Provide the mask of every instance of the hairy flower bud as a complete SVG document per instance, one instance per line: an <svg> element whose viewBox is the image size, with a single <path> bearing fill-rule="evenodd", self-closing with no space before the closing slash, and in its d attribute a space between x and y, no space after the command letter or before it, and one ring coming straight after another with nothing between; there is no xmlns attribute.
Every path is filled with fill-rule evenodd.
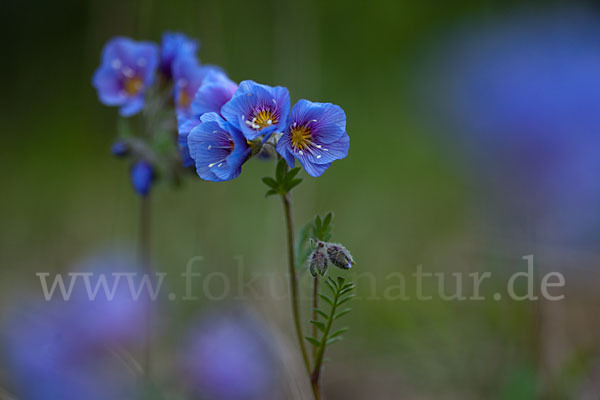
<svg viewBox="0 0 600 400"><path fill-rule="evenodd" d="M326 247L327 247L327 254L331 263L338 267L342 269L350 269L354 261L350 253L343 245L334 243L328 243Z"/></svg>
<svg viewBox="0 0 600 400"><path fill-rule="evenodd" d="M328 267L328 263L326 255L319 249L316 249L311 255L309 259L309 270L313 277L317 277L317 273L323 276L326 272Z"/></svg>

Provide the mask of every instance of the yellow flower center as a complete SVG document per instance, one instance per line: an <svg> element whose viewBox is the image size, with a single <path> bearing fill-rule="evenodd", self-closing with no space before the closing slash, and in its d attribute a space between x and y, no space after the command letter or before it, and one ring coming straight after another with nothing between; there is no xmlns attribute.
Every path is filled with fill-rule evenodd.
<svg viewBox="0 0 600 400"><path fill-rule="evenodd" d="M187 93L185 90L181 90L179 94L179 96L178 103L181 108L187 108L190 104L192 100L192 99Z"/></svg>
<svg viewBox="0 0 600 400"><path fill-rule="evenodd" d="M266 127L276 124L278 120L276 116L272 111L268 110L261 110L253 117L251 121L247 119L246 124L256 130L261 130Z"/></svg>
<svg viewBox="0 0 600 400"><path fill-rule="evenodd" d="M296 126L291 129L291 142L293 147L297 149L301 150L307 147L312 143L311 138L311 133L309 128L305 126Z"/></svg>
<svg viewBox="0 0 600 400"><path fill-rule="evenodd" d="M124 84L124 89L126 93L130 96L134 96L138 94L142 89L143 87L143 83L142 79L136 76L133 77L128 79L127 79Z"/></svg>

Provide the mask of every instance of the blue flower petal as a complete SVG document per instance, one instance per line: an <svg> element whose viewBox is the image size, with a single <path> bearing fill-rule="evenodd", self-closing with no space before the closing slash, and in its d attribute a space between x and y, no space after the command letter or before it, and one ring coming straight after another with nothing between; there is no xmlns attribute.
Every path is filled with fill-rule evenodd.
<svg viewBox="0 0 600 400"><path fill-rule="evenodd" d="M200 115L210 112L220 112L223 105L230 100L237 89L237 84L229 79L226 74L221 71L215 70L209 70L206 74L202 82L195 95L194 100L191 105L192 111L195 115Z"/></svg>

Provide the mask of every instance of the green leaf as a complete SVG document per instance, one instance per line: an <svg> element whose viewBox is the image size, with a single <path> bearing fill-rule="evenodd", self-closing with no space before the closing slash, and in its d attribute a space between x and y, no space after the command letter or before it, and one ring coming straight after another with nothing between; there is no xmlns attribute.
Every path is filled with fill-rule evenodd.
<svg viewBox="0 0 600 400"><path fill-rule="evenodd" d="M278 189L279 185L273 178L269 177L263 177L262 180L266 185L274 189Z"/></svg>
<svg viewBox="0 0 600 400"><path fill-rule="evenodd" d="M343 339L343 337L342 336L338 336L327 340L326 343L326 345L329 345L334 343Z"/></svg>
<svg viewBox="0 0 600 400"><path fill-rule="evenodd" d="M307 336L305 338L308 342L317 347L319 347L321 344L319 340L313 337Z"/></svg>
<svg viewBox="0 0 600 400"><path fill-rule="evenodd" d="M349 330L349 328L347 327L343 327L345 328L342 328L329 335L328 334L328 339L331 339L336 337Z"/></svg>
<svg viewBox="0 0 600 400"><path fill-rule="evenodd" d="M276 168L276 176L277 182L282 182L285 176L287 165L286 161L283 158L279 160L279 161Z"/></svg>
<svg viewBox="0 0 600 400"><path fill-rule="evenodd" d="M336 280L335 281L332 277L328 277L327 283L328 282L332 285L337 289L338 289L338 286ZM337 290L336 291L337 293Z"/></svg>
<svg viewBox="0 0 600 400"><path fill-rule="evenodd" d="M353 287L348 287L344 289L342 289L339 293L340 297L341 296L353 290L355 288Z"/></svg>
<svg viewBox="0 0 600 400"><path fill-rule="evenodd" d="M337 306L339 306L345 303L355 297L355 295L349 295L349 296L343 299L338 301Z"/></svg>
<svg viewBox="0 0 600 400"><path fill-rule="evenodd" d="M333 213L329 211L325 217L323 224L325 227L329 227L329 226L331 222L333 217Z"/></svg>
<svg viewBox="0 0 600 400"><path fill-rule="evenodd" d="M337 289L331 284L329 280L325 281L325 282L330 290L331 290L334 295L337 293Z"/></svg>
<svg viewBox="0 0 600 400"><path fill-rule="evenodd" d="M319 293L319 297L329 304L332 305L333 305L333 300L329 298L329 297L323 294Z"/></svg>
<svg viewBox="0 0 600 400"><path fill-rule="evenodd" d="M347 308L342 311L336 314L335 313L334 320L338 319L347 314L351 311L351 308Z"/></svg>
<svg viewBox="0 0 600 400"><path fill-rule="evenodd" d="M329 317L326 313L319 309L314 309L314 310L317 314L321 316L327 320Z"/></svg>
<svg viewBox="0 0 600 400"><path fill-rule="evenodd" d="M280 193L279 192L273 189L272 189L268 191L267 191L265 195L265 197L267 197L273 195Z"/></svg>
<svg viewBox="0 0 600 400"><path fill-rule="evenodd" d="M317 327L320 331L325 332L326 328L324 323L319 321L314 320L310 320L310 323Z"/></svg>
<svg viewBox="0 0 600 400"><path fill-rule="evenodd" d="M286 189L288 192L292 189L298 185L302 182L302 179L300 178L298 178L291 181L286 185Z"/></svg>
<svg viewBox="0 0 600 400"><path fill-rule="evenodd" d="M345 278L344 278L340 276L340 277L337 278L338 283L338 287L343 287L343 286L345 282Z"/></svg>
<svg viewBox="0 0 600 400"><path fill-rule="evenodd" d="M319 215L317 215L315 219L315 225L318 231L322 230L321 229L322 223L321 224L321 219Z"/></svg>
<svg viewBox="0 0 600 400"><path fill-rule="evenodd" d="M300 167L296 167L288 171L288 172L285 177L285 181L288 182L289 182L297 175L300 170Z"/></svg>

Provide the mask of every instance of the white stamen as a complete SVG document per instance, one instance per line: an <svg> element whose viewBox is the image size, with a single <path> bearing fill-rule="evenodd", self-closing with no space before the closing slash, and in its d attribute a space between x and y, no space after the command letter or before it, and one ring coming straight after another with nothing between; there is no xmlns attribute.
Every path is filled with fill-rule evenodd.
<svg viewBox="0 0 600 400"><path fill-rule="evenodd" d="M318 120L314 119L311 121L316 123L317 121Z"/></svg>
<svg viewBox="0 0 600 400"><path fill-rule="evenodd" d="M321 158L321 155L317 155L316 158L319 159Z"/></svg>
<svg viewBox="0 0 600 400"><path fill-rule="evenodd" d="M293 124L293 127L296 127L297 125L297 124L295 121Z"/></svg>
<svg viewBox="0 0 600 400"><path fill-rule="evenodd" d="M207 166L210 168L212 168L215 164L216 166L216 163L212 163Z"/></svg>
<svg viewBox="0 0 600 400"><path fill-rule="evenodd" d="M277 103L275 99L272 99L273 102L276 106L277 104Z"/></svg>
<svg viewBox="0 0 600 400"><path fill-rule="evenodd" d="M315 144L315 148L316 147L319 149L321 149L322 146L320 145Z"/></svg>
<svg viewBox="0 0 600 400"><path fill-rule="evenodd" d="M220 167L224 164L220 163L219 162L218 167Z"/></svg>
<svg viewBox="0 0 600 400"><path fill-rule="evenodd" d="M272 121L270 118L267 122L268 125L272 125Z"/></svg>
<svg viewBox="0 0 600 400"><path fill-rule="evenodd" d="M122 68L124 69L122 70L124 75L129 78L133 77L135 73L134 70L129 67L125 66L127 67Z"/></svg>
<svg viewBox="0 0 600 400"><path fill-rule="evenodd" d="M111 63L111 65L113 68L118 70L121 66L122 64L120 60L121 59L115 58Z"/></svg>
<svg viewBox="0 0 600 400"><path fill-rule="evenodd" d="M213 145L208 145L207 149L208 147L208 150L211 150L212 146Z"/></svg>
<svg viewBox="0 0 600 400"><path fill-rule="evenodd" d="M299 152L299 155L303 155L303 151L301 149Z"/></svg>

